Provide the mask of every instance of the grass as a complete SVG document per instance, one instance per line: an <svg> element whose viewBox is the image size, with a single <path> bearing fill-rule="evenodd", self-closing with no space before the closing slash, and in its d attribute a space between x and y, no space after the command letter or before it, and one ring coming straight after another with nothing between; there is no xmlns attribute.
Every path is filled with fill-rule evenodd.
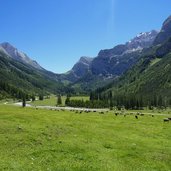
<svg viewBox="0 0 171 171"><path fill-rule="evenodd" d="M56 106L57 101L57 97L54 95L52 95L51 97L50 95L50 99L45 99L42 101L39 100L29 103L36 106L40 105L45 106ZM69 99L78 100L89 100L89 97L87 96L74 96ZM66 106L65 105L66 96L62 96L62 106Z"/></svg>
<svg viewBox="0 0 171 171"><path fill-rule="evenodd" d="M150 66L152 66L159 62L162 58L154 58L156 59L152 60Z"/></svg>
<svg viewBox="0 0 171 171"><path fill-rule="evenodd" d="M12 104L16 102L18 102L18 100L10 99L2 99L4 100L0 100L0 104Z"/></svg>
<svg viewBox="0 0 171 171"><path fill-rule="evenodd" d="M65 111L37 110L33 108L24 108L5 105L0 105L0 170L27 171L31 170L34 171L86 171L141 171L167 171L171 170L171 123L163 123L162 119L165 116L157 116L153 117L149 116L139 116L138 121L131 115L125 117L121 116L116 116L112 113L107 113L103 115L98 113L88 113L77 114L74 112Z"/></svg>

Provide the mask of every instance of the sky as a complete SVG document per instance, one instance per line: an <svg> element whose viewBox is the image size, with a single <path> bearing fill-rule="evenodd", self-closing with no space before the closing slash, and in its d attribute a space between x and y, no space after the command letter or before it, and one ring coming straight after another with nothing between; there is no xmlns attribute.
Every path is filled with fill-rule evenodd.
<svg viewBox="0 0 171 171"><path fill-rule="evenodd" d="M58 73L64 73L71 69L81 56L85 56L96 57L98 53L101 49L108 49L114 47L115 45L127 42L141 32L151 31L153 29L160 30L163 22L171 13L171 0L0 0L0 42L9 42L20 50L24 52L30 57L35 60L46 69Z"/></svg>

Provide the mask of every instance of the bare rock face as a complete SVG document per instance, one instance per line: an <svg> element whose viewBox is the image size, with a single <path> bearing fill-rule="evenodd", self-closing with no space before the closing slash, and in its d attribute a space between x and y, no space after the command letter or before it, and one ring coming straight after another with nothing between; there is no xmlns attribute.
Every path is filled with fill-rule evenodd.
<svg viewBox="0 0 171 171"><path fill-rule="evenodd" d="M103 50L100 51L97 57L93 58L84 56L80 58L80 60L75 64L71 70L64 75L67 79L71 81L75 81L87 75L87 73L90 73L95 76L103 76L106 78L111 78L119 76L129 69L131 66L135 64L140 57L141 55L142 50L151 46L158 33L157 31L153 30L151 32L147 32L138 34L137 36L124 44L118 45L111 49L107 49Z"/></svg>
<svg viewBox="0 0 171 171"><path fill-rule="evenodd" d="M72 73L73 71L75 75L79 78L83 76L90 70L90 66L93 59L94 58L88 57L82 56L84 57L81 57L79 61L73 66L72 71Z"/></svg>
<svg viewBox="0 0 171 171"><path fill-rule="evenodd" d="M35 68L38 69L42 70L43 68L35 61L29 58L25 53L21 52L16 48L7 42L3 42L5 43L1 43L0 46L1 52L2 50L5 54L14 59L24 63L30 65Z"/></svg>
<svg viewBox="0 0 171 171"><path fill-rule="evenodd" d="M152 32L144 32L143 34L143 32L139 34L133 39L130 41L126 43L127 48L130 50L136 49L139 48L139 49L142 48L146 48L150 47L153 43L156 37L159 32L155 30L150 31Z"/></svg>
<svg viewBox="0 0 171 171"><path fill-rule="evenodd" d="M162 28L158 35L157 36L154 42L154 45L158 45L163 43L167 41L171 36L171 16L169 16L164 22L162 26Z"/></svg>
<svg viewBox="0 0 171 171"><path fill-rule="evenodd" d="M171 36L167 41L162 44L156 51L156 55L158 58L162 58L163 57L167 54L171 52Z"/></svg>
<svg viewBox="0 0 171 171"><path fill-rule="evenodd" d="M135 38L132 39L128 42L124 44L115 46L115 47L111 49L101 50L96 58L92 61L91 68L93 74L99 75L101 74L106 76L115 75L117 76L120 75L130 68L139 58L141 55L141 51L145 48L146 48L150 47L153 43L158 33L157 31L153 30L150 32L146 32L138 34Z"/></svg>

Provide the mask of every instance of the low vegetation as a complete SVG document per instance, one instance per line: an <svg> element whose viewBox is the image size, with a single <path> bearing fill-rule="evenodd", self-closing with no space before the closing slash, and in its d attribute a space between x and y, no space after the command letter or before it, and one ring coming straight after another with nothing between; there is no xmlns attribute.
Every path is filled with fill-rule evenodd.
<svg viewBox="0 0 171 171"><path fill-rule="evenodd" d="M114 112L102 113L95 112L85 113L86 112L79 113L67 111L60 111L44 110L33 108L25 108L6 105L0 105L0 162L1 170L12 170L16 171L21 170L31 170L35 171L40 170L54 170L58 171L65 170L74 171L76 170L95 171L99 170L104 171L108 170L125 171L167 171L171 170L171 133L171 122L163 122L163 118L170 117L170 113L168 116L160 116L153 112L153 115L137 115L138 119L135 118L135 114L128 112L130 115L118 115Z"/></svg>
<svg viewBox="0 0 171 171"><path fill-rule="evenodd" d="M55 106L57 105L58 97L54 95L50 95L52 96L45 96L43 100L37 100L29 103L32 105L37 106L41 105L42 106ZM84 101L89 100L89 96L73 96L69 98L72 100L79 100L83 101L82 100ZM61 96L62 104L59 106L65 106L66 96Z"/></svg>

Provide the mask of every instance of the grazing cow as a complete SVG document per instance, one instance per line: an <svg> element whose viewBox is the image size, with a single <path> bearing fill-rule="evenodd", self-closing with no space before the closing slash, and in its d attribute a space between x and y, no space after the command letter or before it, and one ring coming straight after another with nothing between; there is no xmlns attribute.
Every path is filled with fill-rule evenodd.
<svg viewBox="0 0 171 171"><path fill-rule="evenodd" d="M170 120L171 120L171 118L167 118Z"/></svg>
<svg viewBox="0 0 171 171"><path fill-rule="evenodd" d="M169 122L170 121L169 118L164 118L163 121L165 122Z"/></svg>
<svg viewBox="0 0 171 171"><path fill-rule="evenodd" d="M138 119L138 117L139 116L135 115L135 118Z"/></svg>

